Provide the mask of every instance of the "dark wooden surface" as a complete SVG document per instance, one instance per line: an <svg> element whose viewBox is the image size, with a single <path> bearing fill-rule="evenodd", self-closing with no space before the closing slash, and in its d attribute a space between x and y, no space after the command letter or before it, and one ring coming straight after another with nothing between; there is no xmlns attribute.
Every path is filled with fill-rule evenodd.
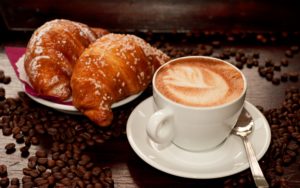
<svg viewBox="0 0 300 188"><path fill-rule="evenodd" d="M198 180L176 177L165 173L155 169L146 163L137 156L131 148L124 134L122 136L112 139L94 148L91 153L97 156L97 160L101 165L110 167L112 170L115 187L193 187L222 187L227 177L211 180ZM294 86L300 88L300 82L292 82L282 83L276 86L258 75L257 67L249 68L244 67L242 70L246 76L248 84L248 90L246 100L255 105L259 105L267 109L275 108L280 106L284 99L284 92L287 87ZM0 86L6 88L6 97L16 97L16 93L22 90L21 85L11 67L4 50L4 45L17 46L25 46L27 42L24 38L22 39L11 38L0 45L0 69L5 71L5 74L11 76L12 82L8 85L0 84ZM261 62L269 58L276 62L285 57L284 52L290 47L290 43L288 44L252 45L229 44L224 44L224 47L233 47L242 49L247 53L259 52ZM5 154L4 147L8 142L13 142L13 138L4 136L0 134L0 164L6 164L8 167L9 176L22 178L22 168L27 165L27 159L21 158L19 152L9 155ZM291 187L300 187L299 176L300 178L299 167L300 158L298 153L298 158L293 164L288 166L283 176L288 180ZM300 53L289 59L290 63L288 67L283 67L281 71L293 71L300 72ZM132 108L142 101L143 97L131 104ZM180 41L173 46L180 49L182 44ZM38 147L31 147L32 153ZM123 122L123 128L126 127L126 122ZM216 49L215 53L219 52Z"/></svg>
<svg viewBox="0 0 300 188"><path fill-rule="evenodd" d="M112 0L108 1L90 0L89 1L81 0L67 1L69 0L46 0L42 1L36 0L2 0L0 3L0 8L6 27L10 30L17 30L21 31L28 30L33 30L46 21L56 18L64 18L82 22L90 25L94 27L102 27L110 30L119 31L137 31L135 30L143 31L150 30L171 32L175 30L181 31L205 29L224 30L230 31L238 29L251 30L262 30L266 31L275 30L292 30L299 29L298 19L300 15L299 8L300 2L296 0L282 1L270 1L264 0L260 1L218 0L166 0L162 1L158 0L151 1L143 0Z"/></svg>

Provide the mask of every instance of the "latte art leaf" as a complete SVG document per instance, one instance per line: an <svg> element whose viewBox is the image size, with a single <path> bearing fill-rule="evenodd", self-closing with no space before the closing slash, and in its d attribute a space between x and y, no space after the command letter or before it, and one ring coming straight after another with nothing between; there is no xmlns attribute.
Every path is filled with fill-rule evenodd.
<svg viewBox="0 0 300 188"><path fill-rule="evenodd" d="M244 84L242 76L237 70L229 65L217 60L205 59L204 57L200 62L199 58L191 59L191 58L186 62L178 60L160 69L155 79L155 83L156 87L164 96L177 103L192 106L200 107L220 105L238 98L243 91Z"/></svg>
<svg viewBox="0 0 300 188"><path fill-rule="evenodd" d="M189 67L183 67L180 69L175 69L177 70L171 69L167 71L167 75L164 78L164 82L169 85L172 85L180 87L184 87L189 88L187 87L194 88L200 88L198 89L205 88L209 88L213 87L212 85L208 85L205 81L203 75L203 71L207 71L205 70L197 69Z"/></svg>

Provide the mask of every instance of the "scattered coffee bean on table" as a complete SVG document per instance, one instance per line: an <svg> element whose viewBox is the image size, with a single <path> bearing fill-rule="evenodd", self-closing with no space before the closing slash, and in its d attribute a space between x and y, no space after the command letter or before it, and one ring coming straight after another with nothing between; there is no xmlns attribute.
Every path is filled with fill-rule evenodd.
<svg viewBox="0 0 300 188"><path fill-rule="evenodd" d="M13 143L8 143L5 147L5 148L7 154L11 154L15 152L16 151L16 147L15 149L16 145Z"/></svg>

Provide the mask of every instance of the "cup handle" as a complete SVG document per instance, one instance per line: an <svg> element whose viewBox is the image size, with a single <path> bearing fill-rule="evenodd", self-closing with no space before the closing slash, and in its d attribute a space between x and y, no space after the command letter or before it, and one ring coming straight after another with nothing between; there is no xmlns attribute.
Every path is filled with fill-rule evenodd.
<svg viewBox="0 0 300 188"><path fill-rule="evenodd" d="M146 130L149 137L155 142L159 144L169 144L171 141L174 135L174 130L170 123L163 123L165 122L172 117L173 113L171 109L167 108L163 109L162 109L154 113L150 118L147 125Z"/></svg>

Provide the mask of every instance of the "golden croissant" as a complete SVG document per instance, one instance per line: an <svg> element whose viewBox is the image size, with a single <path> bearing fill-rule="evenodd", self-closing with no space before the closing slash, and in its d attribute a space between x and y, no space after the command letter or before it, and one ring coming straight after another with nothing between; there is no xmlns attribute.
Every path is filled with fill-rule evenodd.
<svg viewBox="0 0 300 188"><path fill-rule="evenodd" d="M74 65L76 61L83 51L91 42L95 41L98 36L104 34L103 30L98 30L94 31L84 24L67 20L57 20L59 19L47 22L36 30L33 34L27 46L24 64L26 73L32 86L37 93L42 96L55 98L62 101L71 97L70 79Z"/></svg>
<svg viewBox="0 0 300 188"><path fill-rule="evenodd" d="M107 34L97 40L92 44L82 53L74 67L71 79L71 83L73 102L74 106L84 113L87 117L100 126L106 126L110 124L113 118L113 114L111 108L112 104L125 98L131 95L136 94L144 90L152 80L152 77L155 71L158 67L169 59L169 57L159 50L153 47L142 39L133 35L111 34Z"/></svg>

